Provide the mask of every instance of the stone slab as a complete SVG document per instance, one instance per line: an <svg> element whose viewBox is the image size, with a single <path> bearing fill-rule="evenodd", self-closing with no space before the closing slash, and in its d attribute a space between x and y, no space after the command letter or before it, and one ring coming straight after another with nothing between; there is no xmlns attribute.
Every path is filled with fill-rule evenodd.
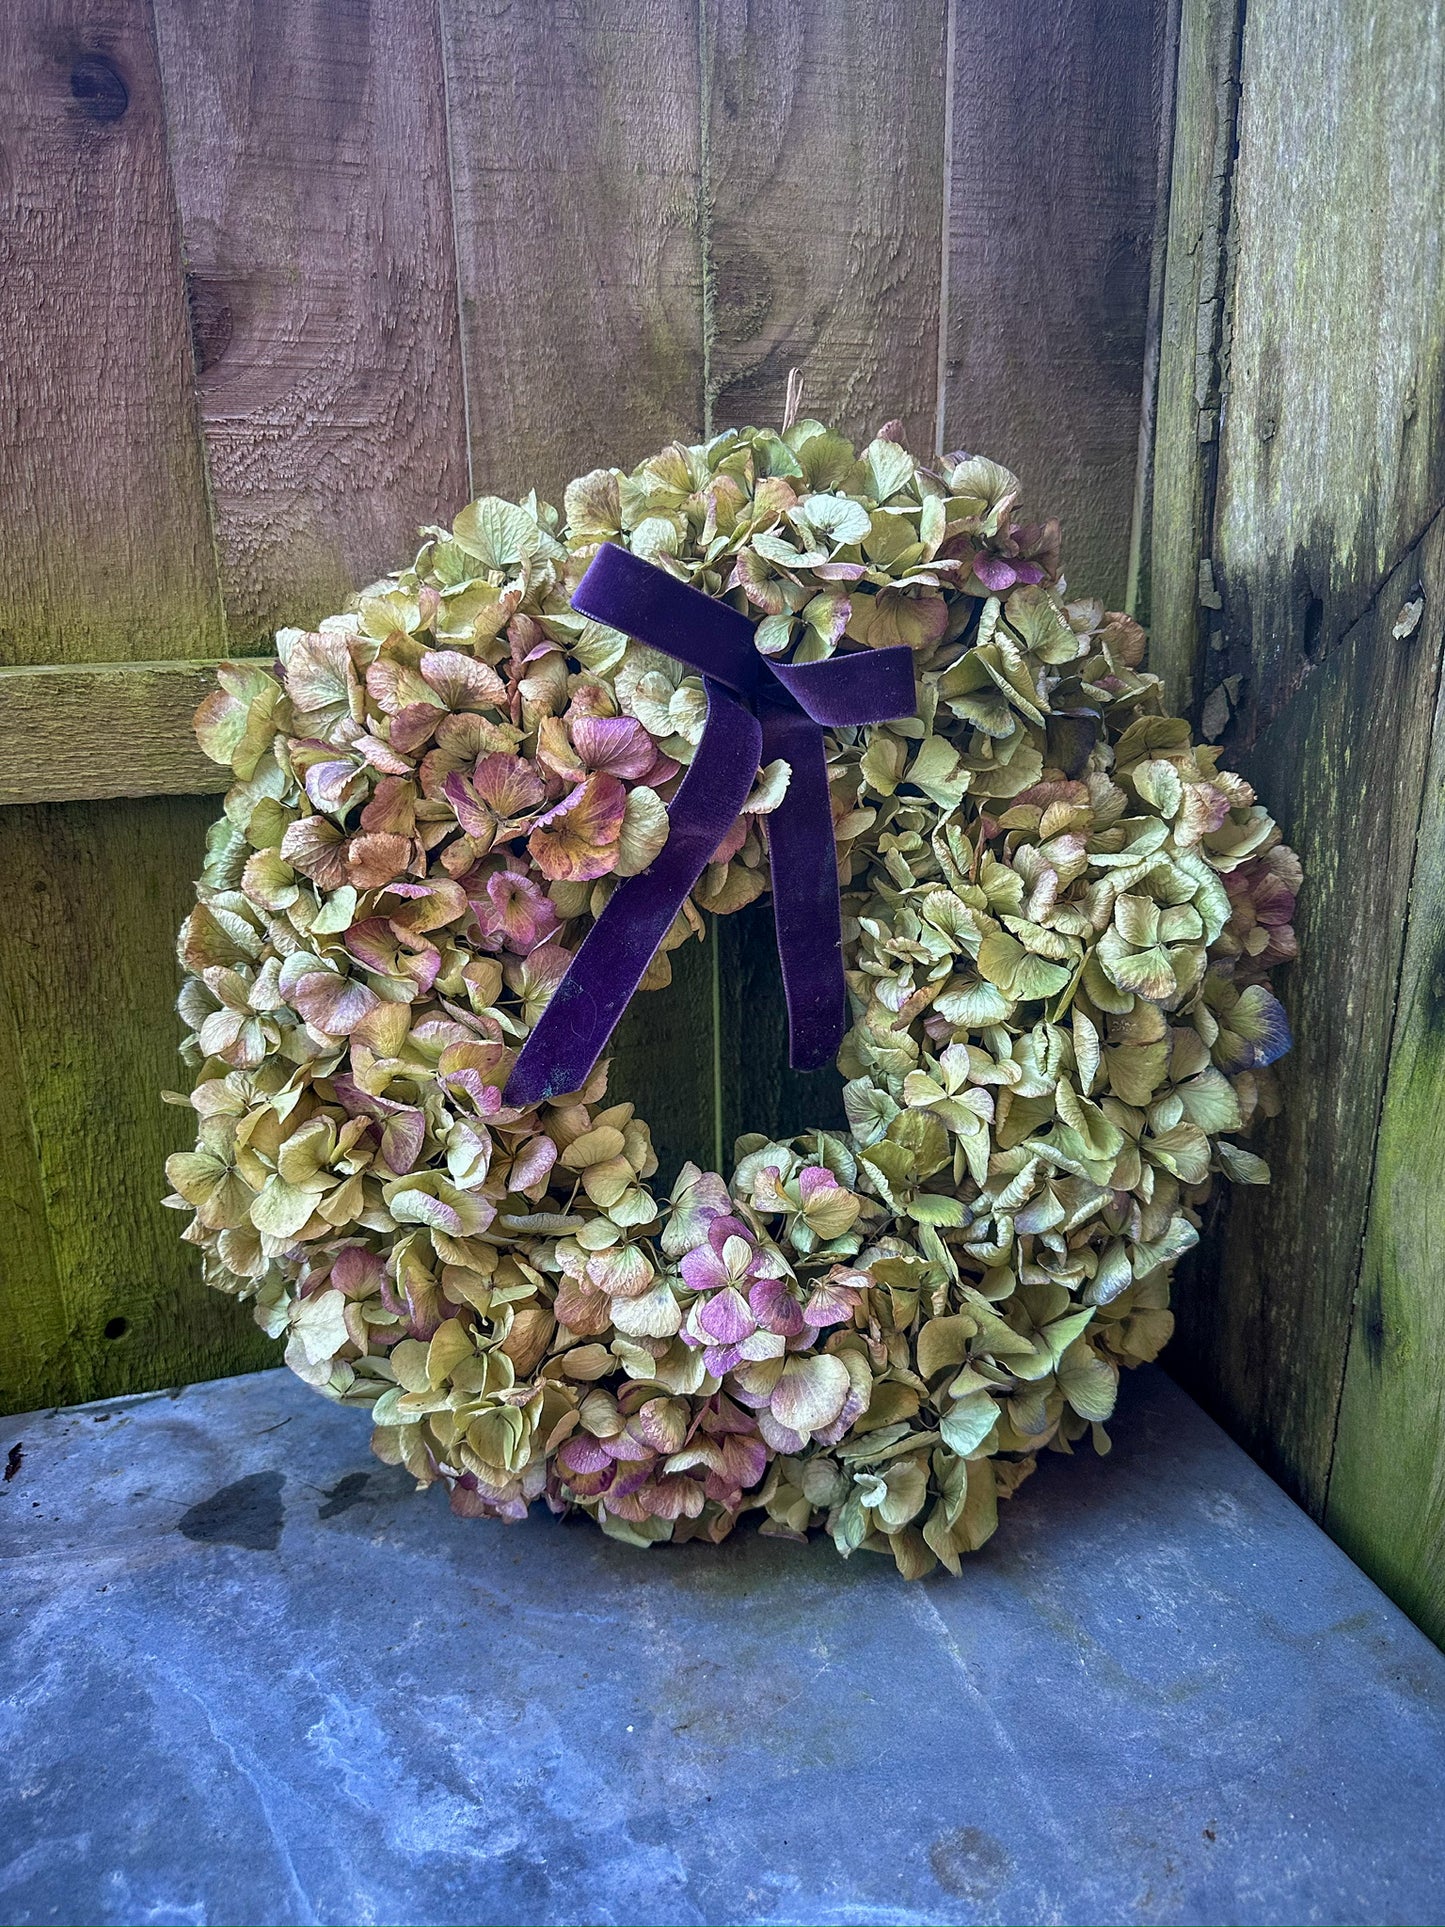
<svg viewBox="0 0 1445 1927"><path fill-rule="evenodd" d="M1444 1918L1445 1658L1164 1375L1148 1370L1127 1386L1111 1457L1051 1458L1005 1509L998 1538L964 1573L905 1586L881 1560L742 1535L721 1548L628 1550L581 1522L466 1523L368 1456L366 1423L279 1372L0 1422L0 1451L18 1468L1 1489L0 1914L7 1923L804 1923L931 1927L966 1922L1434 1923Z"/></svg>

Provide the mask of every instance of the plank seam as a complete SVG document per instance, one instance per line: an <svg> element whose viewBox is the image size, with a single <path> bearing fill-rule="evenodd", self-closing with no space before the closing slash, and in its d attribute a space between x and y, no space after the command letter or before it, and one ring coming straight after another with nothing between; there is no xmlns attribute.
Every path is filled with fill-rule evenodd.
<svg viewBox="0 0 1445 1927"><path fill-rule="evenodd" d="M191 428L200 454L200 470L207 531L211 552L218 638L229 641L230 623L224 586L223 565L209 441L200 398L200 371L197 355L196 322L172 136L171 103L153 0L146 0L145 17L155 68L157 93L160 105L160 131L177 257L177 266L185 316L186 353L190 369L189 391Z"/></svg>
<svg viewBox="0 0 1445 1927"><path fill-rule="evenodd" d="M444 0L438 0L433 12L436 27L442 80L442 105L447 157L447 179L450 225L453 247L452 273L457 323L468 496L473 500L476 494L473 447L470 371L462 291L460 242L458 232L455 147L453 137L452 83L449 35L443 13Z"/></svg>
<svg viewBox="0 0 1445 1927"><path fill-rule="evenodd" d="M698 0L699 152L699 202L698 211L701 272L702 370L703 437L706 442L712 438L714 400L713 350L716 315L716 291L712 241L713 206L711 172L710 109L712 64L708 8L708 0Z"/></svg>
<svg viewBox="0 0 1445 1927"><path fill-rule="evenodd" d="M944 77L945 95L943 132L941 233L934 452L942 455L945 445L948 386L948 350L951 314L951 250L953 151L955 127L956 41L958 0L950 0L947 10Z"/></svg>
<svg viewBox="0 0 1445 1927"><path fill-rule="evenodd" d="M1179 78L1182 0L1168 0L1160 59L1158 151L1155 186L1155 217L1143 351L1139 430L1124 601L1125 610L1148 628L1147 595L1142 613L1140 607L1140 580L1147 541L1151 531L1154 449L1163 328L1163 304Z"/></svg>
<svg viewBox="0 0 1445 1927"><path fill-rule="evenodd" d="M1201 564L1212 557L1218 546L1217 514L1220 452L1228 403L1233 316L1233 279L1238 240L1234 224L1235 178L1239 156L1242 95L1244 86L1244 43L1249 0L1238 0L1231 32L1230 54L1220 91L1224 157L1220 163L1215 272L1209 298L1212 315L1203 392L1198 395L1201 414L1215 401L1215 418L1212 437L1201 445ZM1190 679L1193 695L1192 714L1197 721L1210 690L1206 685L1212 634L1223 627L1223 610L1212 621L1196 601L1195 647Z"/></svg>

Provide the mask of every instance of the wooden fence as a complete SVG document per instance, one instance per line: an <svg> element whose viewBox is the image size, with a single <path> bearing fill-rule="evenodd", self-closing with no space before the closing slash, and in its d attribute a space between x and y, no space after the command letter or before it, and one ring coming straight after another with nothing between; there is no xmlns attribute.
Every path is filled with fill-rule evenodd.
<svg viewBox="0 0 1445 1927"><path fill-rule="evenodd" d="M779 419L787 369L802 369L809 407L857 435L900 416L915 444L982 448L1023 473L1033 506L1063 515L1071 583L1154 615L1156 663L1267 791L1309 866L1287 1111L1272 1133L1278 1186L1221 1222L1182 1289L1176 1369L1425 1622L1445 1630L1438 1225L1440 825L1445 734L1433 721L1441 645L1440 0L1191 1L1065 0L1033 9L961 0L530 0L10 0L0 27L0 889L0 1160L3 1398L11 1409L241 1370L271 1357L242 1312L202 1291L159 1198L161 1161L187 1127L155 1094L176 1079L173 941L220 785L191 743L188 718L215 658L267 652L277 624L313 620L414 547L416 528L481 490L558 492L570 474L741 421ZM795 1127L828 1092L778 1072L782 1016L753 918L724 921L627 1037L623 1073L671 1157L715 1157L739 1127Z"/></svg>

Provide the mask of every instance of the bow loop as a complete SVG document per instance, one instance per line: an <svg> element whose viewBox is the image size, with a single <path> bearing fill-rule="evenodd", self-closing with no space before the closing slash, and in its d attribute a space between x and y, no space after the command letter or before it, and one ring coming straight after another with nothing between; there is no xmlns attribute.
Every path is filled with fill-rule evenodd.
<svg viewBox="0 0 1445 1927"><path fill-rule="evenodd" d="M597 552L572 599L573 608L702 673L708 708L703 736L670 808L668 841L648 869L621 882L580 946L520 1055L505 1092L510 1103L525 1107L582 1087L686 898L741 811L761 762L783 758L792 770L786 794L770 819L769 844L775 924L789 1017L790 1062L798 1069L817 1069L835 1057L847 1025L838 885L824 730L883 722L914 714L916 703L911 652L902 646L802 664L774 662L757 654L752 622L725 603L692 588L613 543Z"/></svg>

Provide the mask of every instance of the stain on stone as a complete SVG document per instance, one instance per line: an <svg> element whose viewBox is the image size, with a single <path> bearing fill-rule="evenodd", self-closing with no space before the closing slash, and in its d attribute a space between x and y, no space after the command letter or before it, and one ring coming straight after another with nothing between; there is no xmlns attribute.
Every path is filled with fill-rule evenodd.
<svg viewBox="0 0 1445 1927"><path fill-rule="evenodd" d="M199 1542L233 1544L249 1550L276 1550L285 1516L282 1499L283 1475L278 1472L252 1474L224 1486L189 1509L178 1522L177 1529L186 1537Z"/></svg>
<svg viewBox="0 0 1445 1927"><path fill-rule="evenodd" d="M325 1493L325 1503L318 1509L318 1518L324 1520L335 1517L362 1503L370 1496L369 1488L372 1481L368 1472L354 1472L343 1476L336 1484Z"/></svg>
<svg viewBox="0 0 1445 1927"><path fill-rule="evenodd" d="M21 1469L24 1457L23 1442L18 1441L9 1448L2 1482L8 1485L18 1474Z"/></svg>
<svg viewBox="0 0 1445 1927"><path fill-rule="evenodd" d="M1012 1859L999 1841L985 1830L976 1826L965 1826L940 1836L930 1847L929 1858L934 1877L945 1891L978 1906L986 1905L997 1893L1012 1869Z"/></svg>

